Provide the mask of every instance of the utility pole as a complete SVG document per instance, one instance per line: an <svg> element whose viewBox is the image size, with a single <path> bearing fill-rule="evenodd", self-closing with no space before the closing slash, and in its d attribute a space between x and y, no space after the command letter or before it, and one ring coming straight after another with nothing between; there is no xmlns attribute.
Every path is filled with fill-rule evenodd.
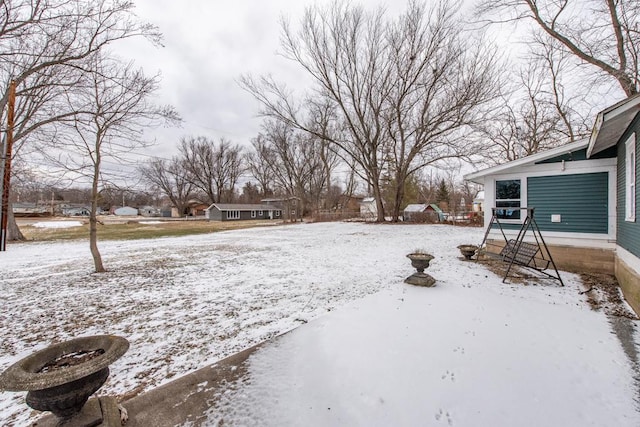
<svg viewBox="0 0 640 427"><path fill-rule="evenodd" d="M10 81L7 116L7 130L4 157L4 163L2 185L1 205L0 216L0 251L6 251L6 243L8 236L8 213L9 197L10 179L12 152L14 119L15 100L16 84L14 80Z"/></svg>

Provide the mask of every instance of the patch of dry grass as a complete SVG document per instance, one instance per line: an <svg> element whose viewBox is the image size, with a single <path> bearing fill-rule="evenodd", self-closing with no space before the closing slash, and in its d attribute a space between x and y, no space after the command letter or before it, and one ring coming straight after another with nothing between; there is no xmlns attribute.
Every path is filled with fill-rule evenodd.
<svg viewBox="0 0 640 427"><path fill-rule="evenodd" d="M256 220L220 222L201 220L157 220L152 218L144 221L133 220L123 221L116 221L102 220L98 227L98 240L122 240L145 239L164 237L174 237L197 234L203 234L227 230L265 226L277 224L282 222L275 220ZM44 228L36 227L27 222L18 225L27 240L34 241L77 240L88 239L89 233L88 219L82 219L82 226L66 228ZM154 223L145 225L145 221Z"/></svg>

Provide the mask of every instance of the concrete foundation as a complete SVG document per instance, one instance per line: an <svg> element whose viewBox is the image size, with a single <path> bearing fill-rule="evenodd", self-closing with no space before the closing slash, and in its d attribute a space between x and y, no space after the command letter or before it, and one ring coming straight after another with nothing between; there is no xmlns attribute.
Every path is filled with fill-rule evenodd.
<svg viewBox="0 0 640 427"><path fill-rule="evenodd" d="M548 245L552 257L558 269L576 273L602 273L614 275L617 279L625 299L635 312L640 316L640 273L628 264L612 249L593 248L553 245ZM505 243L498 241L488 241L487 245L490 252L498 253Z"/></svg>
<svg viewBox="0 0 640 427"><path fill-rule="evenodd" d="M611 249L593 248L580 247L561 245L548 245L549 250L558 269L576 273L585 272L614 274L615 270L615 251ZM494 241L487 241L488 252L499 253L504 245L504 241Z"/></svg>
<svg viewBox="0 0 640 427"><path fill-rule="evenodd" d="M621 259L617 256L615 263L615 275L622 290L625 299L637 314L640 315L640 274L628 265Z"/></svg>

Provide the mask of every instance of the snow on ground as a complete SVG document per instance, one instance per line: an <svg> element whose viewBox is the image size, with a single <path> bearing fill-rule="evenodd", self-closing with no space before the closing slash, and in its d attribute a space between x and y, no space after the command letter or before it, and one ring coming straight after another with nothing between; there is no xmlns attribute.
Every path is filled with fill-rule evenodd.
<svg viewBox="0 0 640 427"><path fill-rule="evenodd" d="M209 410L208 426L489 426L493 427L586 426L640 426L634 375L616 338L602 315L591 311L578 301L576 281L570 280L569 289L530 287L511 288L496 284L497 280L477 280L477 264L452 263L446 273L434 269L433 275L443 279L432 289L400 284L346 305L259 349L249 360L248 374L221 392L222 399Z"/></svg>
<svg viewBox="0 0 640 427"><path fill-rule="evenodd" d="M99 243L108 274L93 274L88 242L16 244L1 254L0 370L52 342L83 335L108 333L125 336L132 343L128 352L112 366L110 379L100 392L130 396L149 389L316 318L252 358L251 374L235 393L231 390L218 406L226 425L263 424L262 413L276 425L447 425L596 425L640 425L630 365L603 313L592 311L581 294L576 276L564 273L566 287L507 285L481 265L461 260L456 245L481 241L483 229L443 226L324 223L238 230L196 236ZM435 255L428 272L438 280L437 288L413 288L401 282L413 271L405 254L422 248ZM23 393L0 393L0 425L26 425L31 414L23 403ZM220 418L212 415L212 425Z"/></svg>
<svg viewBox="0 0 640 427"><path fill-rule="evenodd" d="M69 228L81 226L84 224L80 221L41 221L43 222L38 222L31 224L33 227L40 228Z"/></svg>

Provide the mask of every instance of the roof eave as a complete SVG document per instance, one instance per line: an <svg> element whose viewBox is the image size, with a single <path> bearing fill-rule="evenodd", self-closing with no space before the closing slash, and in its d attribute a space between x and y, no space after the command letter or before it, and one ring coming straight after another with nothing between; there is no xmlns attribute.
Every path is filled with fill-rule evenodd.
<svg viewBox="0 0 640 427"><path fill-rule="evenodd" d="M524 165L534 163L586 148L588 146L589 140L583 139L568 144L518 159L499 165L468 174L463 176L463 180L474 182L480 184L484 184L484 178L489 175L494 175Z"/></svg>
<svg viewBox="0 0 640 427"><path fill-rule="evenodd" d="M589 140L589 145L587 149L587 158L606 149L615 145L640 109L640 94L627 98L601 111L596 117L596 121Z"/></svg>

